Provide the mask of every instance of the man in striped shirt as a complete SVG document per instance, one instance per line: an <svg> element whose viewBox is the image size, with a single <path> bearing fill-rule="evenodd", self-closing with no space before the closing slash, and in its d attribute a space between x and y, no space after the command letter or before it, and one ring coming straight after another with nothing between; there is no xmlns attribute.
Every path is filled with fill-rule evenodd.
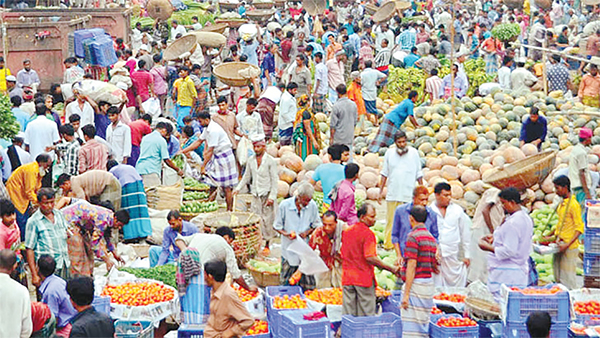
<svg viewBox="0 0 600 338"><path fill-rule="evenodd" d="M374 61L376 69L382 72L387 75L388 69L390 63L391 55L391 51L389 47L388 48L389 42L385 37L381 42L381 49L377 54Z"/></svg>
<svg viewBox="0 0 600 338"><path fill-rule="evenodd" d="M430 77L426 79L425 88L425 93L428 95L430 100L432 101L441 97L442 91L441 91L443 80L437 76L438 70L433 68L430 72Z"/></svg>

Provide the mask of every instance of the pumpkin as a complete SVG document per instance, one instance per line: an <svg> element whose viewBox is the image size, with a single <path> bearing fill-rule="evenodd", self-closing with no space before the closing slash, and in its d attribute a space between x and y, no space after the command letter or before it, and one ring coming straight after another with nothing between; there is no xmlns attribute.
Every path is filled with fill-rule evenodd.
<svg viewBox="0 0 600 338"><path fill-rule="evenodd" d="M380 188L374 187L373 188L369 188L367 191L367 198L371 200L377 200L379 197L380 192Z"/></svg>
<svg viewBox="0 0 600 338"><path fill-rule="evenodd" d="M358 189L355 190L355 199L361 199L365 200L367 197L367 192L365 190L356 188Z"/></svg>
<svg viewBox="0 0 600 338"><path fill-rule="evenodd" d="M468 184L472 182L476 181L480 179L480 173L476 170L471 169L467 169L462 173L461 178L461 182L464 184Z"/></svg>
<svg viewBox="0 0 600 338"><path fill-rule="evenodd" d="M317 155L313 154L307 156L304 162L303 168L308 171L311 170L315 170L322 162L321 158Z"/></svg>
<svg viewBox="0 0 600 338"><path fill-rule="evenodd" d="M510 147L509 147L503 151L503 156L506 161L506 163L512 163L523 159L526 157L524 153L519 148L512 146Z"/></svg>
<svg viewBox="0 0 600 338"><path fill-rule="evenodd" d="M378 169L379 167L379 155L375 153L368 153L368 154L364 156L363 161L364 165L370 167Z"/></svg>
<svg viewBox="0 0 600 338"><path fill-rule="evenodd" d="M286 198L288 195L290 187L289 184L283 181L278 181L278 190L277 197L279 197Z"/></svg>
<svg viewBox="0 0 600 338"><path fill-rule="evenodd" d="M427 168L434 170L439 169L441 169L443 165L442 160L438 158L429 158L426 164Z"/></svg>
<svg viewBox="0 0 600 338"><path fill-rule="evenodd" d="M529 156L537 154L538 150L537 146L529 143L528 144L524 144L521 149L523 153L525 156Z"/></svg>
<svg viewBox="0 0 600 338"><path fill-rule="evenodd" d="M457 168L453 166L449 165L444 165L441 170L441 176L445 179L450 181L455 180L459 178L459 173Z"/></svg>
<svg viewBox="0 0 600 338"><path fill-rule="evenodd" d="M294 149L290 146L282 146L278 151L278 157L282 157L285 153L294 153Z"/></svg>
<svg viewBox="0 0 600 338"><path fill-rule="evenodd" d="M379 177L375 174L371 172L366 172L359 177L359 182L367 188L367 189L372 188L377 186L379 182Z"/></svg>
<svg viewBox="0 0 600 338"><path fill-rule="evenodd" d="M277 158L278 156L278 150L279 150L276 144L272 144L267 147L267 153L274 158Z"/></svg>
<svg viewBox="0 0 600 338"><path fill-rule="evenodd" d="M441 176L441 170L430 170L426 172L424 172L424 176L425 181L429 182L432 178Z"/></svg>
<svg viewBox="0 0 600 338"><path fill-rule="evenodd" d="M286 152L281 158L281 164L287 168L292 170L296 173L300 172L303 168L303 162L301 158L302 157L300 157L294 153L288 152Z"/></svg>
<svg viewBox="0 0 600 338"><path fill-rule="evenodd" d="M289 184L291 184L296 180L297 176L297 174L293 171L289 169L284 167L280 167L279 170L279 179Z"/></svg>
<svg viewBox="0 0 600 338"><path fill-rule="evenodd" d="M445 165L456 166L458 165L458 160L456 157L450 156L446 156L442 158L442 165L445 166Z"/></svg>

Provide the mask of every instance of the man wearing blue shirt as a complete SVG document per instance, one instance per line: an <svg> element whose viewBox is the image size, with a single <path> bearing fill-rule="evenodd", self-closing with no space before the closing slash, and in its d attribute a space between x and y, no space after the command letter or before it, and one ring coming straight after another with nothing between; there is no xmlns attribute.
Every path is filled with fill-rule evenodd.
<svg viewBox="0 0 600 338"><path fill-rule="evenodd" d="M409 55L405 56L403 61L404 63L405 68L415 67L414 65L416 61L420 59L420 57L421 56L417 55L417 47L413 47L411 48L411 52Z"/></svg>
<svg viewBox="0 0 600 338"><path fill-rule="evenodd" d="M349 157L349 149L346 145L338 144L333 144L328 149L328 153L332 162L328 163L323 163L316 168L311 178L311 182L314 186L319 181L321 181L323 193L323 204L322 211L330 210L328 209L331 204L331 200L328 196L335 184L345 179L344 168L343 163L347 161Z"/></svg>
<svg viewBox="0 0 600 338"><path fill-rule="evenodd" d="M532 107L529 117L525 121L522 125L520 136L520 142L521 148L525 143L530 143L538 147L538 150L541 150L541 146L545 139L547 134L547 121L544 117L539 115L539 109L536 107Z"/></svg>
<svg viewBox="0 0 600 338"><path fill-rule="evenodd" d="M166 228L163 233L163 238L162 247L156 246L152 246L149 251L150 266L153 267L175 262L179 257L181 251L179 247L175 245L175 241L178 235L186 236L190 236L198 232L198 227L192 223L187 221L183 221L178 210L171 210L167 216L167 220L170 226Z"/></svg>
<svg viewBox="0 0 600 338"><path fill-rule="evenodd" d="M418 94L415 90L408 93L408 98L404 100L393 110L389 113L385 115L381 123L377 134L368 147L368 152L377 153L381 147L389 147L394 141L394 139L400 128L407 118L409 118L414 127L418 129L419 125L414 115L414 104L418 98Z"/></svg>
<svg viewBox="0 0 600 338"><path fill-rule="evenodd" d="M39 289L41 296L41 301L47 305L56 319L56 323L57 335L64 330L71 330L66 327L70 324L70 320L78 313L71 303L70 298L66 290L66 281L54 274L56 267L56 262L52 256L44 254L39 257L37 264L41 282Z"/></svg>
<svg viewBox="0 0 600 338"><path fill-rule="evenodd" d="M159 122L153 132L143 137L140 146L140 155L136 165L136 169L141 176L144 182L144 186L147 188L160 185L160 178L162 170L162 163L163 161L181 176L185 173L171 161L168 146L166 139L170 135L169 130L169 125L165 122Z"/></svg>

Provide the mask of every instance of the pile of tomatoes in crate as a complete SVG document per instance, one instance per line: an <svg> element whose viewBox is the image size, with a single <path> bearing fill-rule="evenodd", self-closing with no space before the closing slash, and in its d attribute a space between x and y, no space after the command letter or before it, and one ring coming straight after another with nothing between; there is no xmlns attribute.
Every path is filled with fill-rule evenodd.
<svg viewBox="0 0 600 338"><path fill-rule="evenodd" d="M465 301L466 297L465 295L457 294L448 294L443 292L439 294L438 294L433 297L436 300L453 302L454 303L462 303Z"/></svg>
<svg viewBox="0 0 600 338"><path fill-rule="evenodd" d="M434 306L434 308L433 306L430 313L433 314L443 314L443 312L438 308Z"/></svg>
<svg viewBox="0 0 600 338"><path fill-rule="evenodd" d="M273 307L276 309L302 309L307 308L307 304L305 300L299 295L295 295L291 296L287 295L282 296L284 297L278 296L273 297Z"/></svg>
<svg viewBox="0 0 600 338"><path fill-rule="evenodd" d="M331 305L342 305L342 301L343 297L341 288L331 288L329 289L321 289L309 290L305 291L306 298L319 303Z"/></svg>
<svg viewBox="0 0 600 338"><path fill-rule="evenodd" d="M463 317L464 318L454 317L443 317L438 320L436 324L441 327L467 327L476 326L479 324L473 320L469 318Z"/></svg>
<svg viewBox="0 0 600 338"><path fill-rule="evenodd" d="M256 291L252 292L245 289L234 283L233 287L242 302L246 302L258 297L259 293L260 292Z"/></svg>
<svg viewBox="0 0 600 338"><path fill-rule="evenodd" d="M510 287L511 291L518 292L519 292L526 295L554 295L560 293L565 292L563 289L557 286L554 286L550 288L538 288L530 287L526 288Z"/></svg>
<svg viewBox="0 0 600 338"><path fill-rule="evenodd" d="M246 335L248 336L264 334L270 333L269 332L268 322L260 320L255 320L254 324L246 331Z"/></svg>
<svg viewBox="0 0 600 338"><path fill-rule="evenodd" d="M600 317L600 301L592 300L588 300L590 301L582 301L574 302L573 306L575 311L577 314L586 315L599 315Z"/></svg>
<svg viewBox="0 0 600 338"><path fill-rule="evenodd" d="M119 285L107 285L102 292L101 296L109 296L111 299L111 303L132 306L144 306L173 300L175 291L171 288L162 284L154 282L129 282Z"/></svg>

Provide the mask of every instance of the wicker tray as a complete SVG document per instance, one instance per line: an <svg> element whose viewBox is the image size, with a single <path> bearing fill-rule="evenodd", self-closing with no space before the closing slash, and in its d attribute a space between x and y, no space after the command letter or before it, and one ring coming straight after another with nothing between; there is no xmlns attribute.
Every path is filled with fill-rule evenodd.
<svg viewBox="0 0 600 338"><path fill-rule="evenodd" d="M497 304L494 304L478 298L468 297L465 300L465 306L468 312L476 316L481 319L490 320L496 319L500 317L500 310Z"/></svg>
<svg viewBox="0 0 600 338"><path fill-rule="evenodd" d="M523 7L524 1L522 0L504 0L503 3L508 7L512 9L520 9Z"/></svg>
<svg viewBox="0 0 600 338"><path fill-rule="evenodd" d="M265 20L269 18L275 14L275 10L271 9L254 9L256 10L251 10L246 12L246 16L254 20Z"/></svg>
<svg viewBox="0 0 600 338"><path fill-rule="evenodd" d="M205 26L199 31L202 32L212 32L222 34L224 33L228 26L228 24L219 20L216 20L215 23L207 26Z"/></svg>
<svg viewBox="0 0 600 338"><path fill-rule="evenodd" d="M378 23L380 22L384 22L389 20L393 17L396 12L396 5L394 1L389 1L382 5L375 13L372 18L374 22Z"/></svg>
<svg viewBox="0 0 600 338"><path fill-rule="evenodd" d="M219 8L223 10L233 10L237 9L239 5L238 3L220 2L219 3Z"/></svg>
<svg viewBox="0 0 600 338"><path fill-rule="evenodd" d="M535 5L539 8L546 10L548 10L552 8L552 1L550 0L535 0Z"/></svg>
<svg viewBox="0 0 600 338"><path fill-rule="evenodd" d="M221 81L226 84L230 86L237 87L241 87L249 85L251 83L251 79L242 77L238 74L238 71L250 67L254 68L259 73L259 69L256 66L246 62L228 62L226 63L222 63L214 67L213 74Z"/></svg>
<svg viewBox="0 0 600 338"><path fill-rule="evenodd" d="M244 24L248 23L248 20L244 19L216 19L215 22L215 24L224 24L229 27L233 28L237 28Z"/></svg>
<svg viewBox="0 0 600 338"><path fill-rule="evenodd" d="M364 8L366 13L369 15L374 15L377 11L380 8L372 4L366 4Z"/></svg>
<svg viewBox="0 0 600 338"><path fill-rule="evenodd" d="M214 233L220 226L228 226L235 232L235 239L232 244L234 250L240 267L244 267L245 264L258 253L262 245L261 222L261 217L255 214L246 212L218 212L213 214L210 218L203 220L204 233Z"/></svg>
<svg viewBox="0 0 600 338"><path fill-rule="evenodd" d="M197 39L195 35L189 34L191 35L186 35L176 40L164 50L163 54L163 58L168 61L179 59L182 55L191 51L195 47L197 43Z"/></svg>
<svg viewBox="0 0 600 338"><path fill-rule="evenodd" d="M248 264L246 264L245 267L250 273L254 279L255 283L260 287L273 286L278 286L280 283L280 273L263 272L256 269Z"/></svg>
<svg viewBox="0 0 600 338"><path fill-rule="evenodd" d="M197 216L203 214L201 213L184 213L180 212L180 214L181 218L187 221L190 221Z"/></svg>
<svg viewBox="0 0 600 338"><path fill-rule="evenodd" d="M549 175L554 166L556 158L556 151L550 150L526 158L522 160L512 163L499 170L488 177L485 182L494 186L500 189L507 187L514 187L520 190L524 190L536 184L543 182L545 178Z"/></svg>
<svg viewBox="0 0 600 338"><path fill-rule="evenodd" d="M216 48L223 46L226 42L227 38L222 34L216 32L202 31L195 32L189 33L195 36L198 44L205 46Z"/></svg>
<svg viewBox="0 0 600 338"><path fill-rule="evenodd" d="M148 244L130 244L130 245L133 249L138 257L141 258L145 258L149 257L149 253L150 245Z"/></svg>
<svg viewBox="0 0 600 338"><path fill-rule="evenodd" d="M210 187L201 187L203 188L195 187L190 187L184 186L184 190L187 191L209 191L210 189Z"/></svg>
<svg viewBox="0 0 600 338"><path fill-rule="evenodd" d="M303 0L302 6L306 11L308 14L312 16L319 15L323 14L327 7L326 1L322 0Z"/></svg>
<svg viewBox="0 0 600 338"><path fill-rule="evenodd" d="M406 1L396 0L395 1L397 11L398 10L402 11L407 9L411 7L411 3Z"/></svg>
<svg viewBox="0 0 600 338"><path fill-rule="evenodd" d="M151 0L146 4L145 8L149 16L155 19L162 20L167 20L171 16L173 12L173 8L171 3L167 0Z"/></svg>
<svg viewBox="0 0 600 338"><path fill-rule="evenodd" d="M272 9L274 6L274 2L270 1L266 2L253 2L252 6L253 5L256 9Z"/></svg>

